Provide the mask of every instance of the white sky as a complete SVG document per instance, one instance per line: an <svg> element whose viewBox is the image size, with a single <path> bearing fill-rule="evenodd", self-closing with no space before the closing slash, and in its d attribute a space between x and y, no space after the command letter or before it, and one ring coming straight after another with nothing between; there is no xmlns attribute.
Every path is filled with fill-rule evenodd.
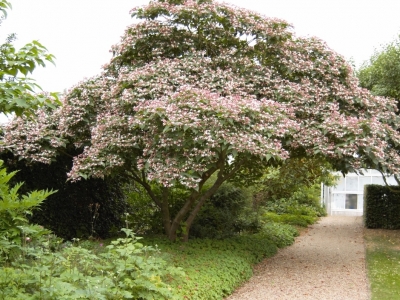
<svg viewBox="0 0 400 300"><path fill-rule="evenodd" d="M13 8L0 28L0 43L8 33L16 33L18 37L18 46L37 39L48 48L49 52L56 56L56 66L49 65L34 72L33 77L44 90L61 92L83 79L98 74L101 68L111 57L109 50L112 45L118 42L126 27L133 22L129 14L130 8L148 3L148 0L11 0ZM395 39L400 32L400 0L394 0L231 0L225 0L227 2L259 12L267 16L284 19L294 25L294 30L298 36L316 36L327 42L332 49L355 62L357 66L370 57L376 48Z"/></svg>

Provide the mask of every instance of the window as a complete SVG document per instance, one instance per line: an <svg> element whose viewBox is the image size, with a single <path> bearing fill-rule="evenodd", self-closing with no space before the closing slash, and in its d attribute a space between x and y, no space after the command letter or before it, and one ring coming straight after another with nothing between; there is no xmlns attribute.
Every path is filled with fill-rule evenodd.
<svg viewBox="0 0 400 300"><path fill-rule="evenodd" d="M345 209L357 209L357 194L346 194L345 207Z"/></svg>

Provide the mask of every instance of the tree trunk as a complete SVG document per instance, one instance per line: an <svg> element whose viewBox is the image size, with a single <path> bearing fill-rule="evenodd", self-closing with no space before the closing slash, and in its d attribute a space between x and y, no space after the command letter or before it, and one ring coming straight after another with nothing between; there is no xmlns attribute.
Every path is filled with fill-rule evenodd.
<svg viewBox="0 0 400 300"><path fill-rule="evenodd" d="M168 231L166 229L167 236L171 241L175 241L178 237L177 232L181 228L182 222L187 214L189 213L189 215L184 223L185 225L185 229L182 235L182 240L187 242L189 238L189 233L194 220L206 200L210 198L226 180L230 179L240 168L244 162L239 162L228 174L223 174L224 169L223 167L219 170L221 172L212 187L202 194L194 191L191 195L187 200L184 205L175 217ZM201 191L201 185L199 189ZM196 201L198 203L195 205Z"/></svg>

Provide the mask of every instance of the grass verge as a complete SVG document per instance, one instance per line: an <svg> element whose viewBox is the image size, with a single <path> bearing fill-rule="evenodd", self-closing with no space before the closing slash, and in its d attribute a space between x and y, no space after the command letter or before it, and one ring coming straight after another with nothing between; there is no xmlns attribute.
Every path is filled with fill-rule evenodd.
<svg viewBox="0 0 400 300"><path fill-rule="evenodd" d="M366 253L366 261L371 290L371 300L385 300L400 299L400 230L365 229Z"/></svg>

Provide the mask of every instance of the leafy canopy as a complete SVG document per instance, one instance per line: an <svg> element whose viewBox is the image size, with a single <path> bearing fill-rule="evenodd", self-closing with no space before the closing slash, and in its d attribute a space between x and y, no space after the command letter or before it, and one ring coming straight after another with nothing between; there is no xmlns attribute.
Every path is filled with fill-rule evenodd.
<svg viewBox="0 0 400 300"><path fill-rule="evenodd" d="M400 101L400 40L399 38L380 49L375 51L369 61L365 62L357 73L361 86L362 86L372 91L372 93L376 95L395 98L398 101Z"/></svg>
<svg viewBox="0 0 400 300"><path fill-rule="evenodd" d="M36 67L40 66L44 67L46 61L54 63L54 56L48 53L47 49L40 43L35 40L25 45L17 50L13 44L16 38L16 34L10 34L2 45L0 45L0 112L7 114L15 113L17 116L26 115L28 116L33 114L35 109L43 105L54 108L58 101L57 93L36 93L37 89L41 90L40 86L27 76L33 72ZM0 0L0 11L3 15L2 20L7 16L7 10L11 8L11 2L4 0Z"/></svg>

